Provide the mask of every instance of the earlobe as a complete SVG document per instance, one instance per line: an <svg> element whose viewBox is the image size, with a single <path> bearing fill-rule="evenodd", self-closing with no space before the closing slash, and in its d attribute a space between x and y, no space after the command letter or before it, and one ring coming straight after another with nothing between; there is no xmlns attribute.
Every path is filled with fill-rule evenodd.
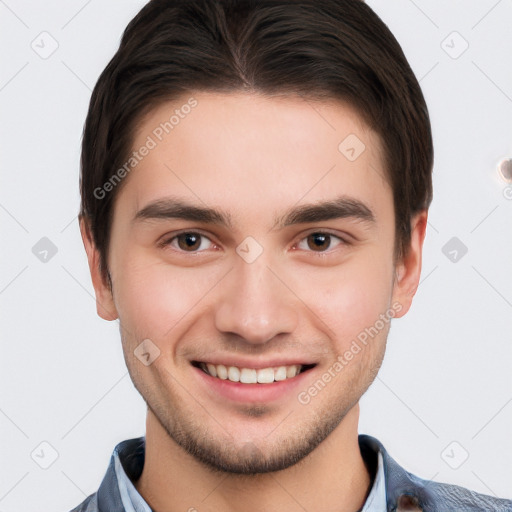
<svg viewBox="0 0 512 512"><path fill-rule="evenodd" d="M402 308L396 318L405 315L411 306L412 300L418 288L422 265L422 252L426 229L428 214L427 210L422 210L414 216L411 222L411 238L407 253L402 256L400 260L396 265L393 292L393 302L399 302Z"/></svg>
<svg viewBox="0 0 512 512"><path fill-rule="evenodd" d="M110 285L105 278L100 269L100 254L94 243L87 220L82 217L80 219L80 230L85 249L87 256L89 268L93 285L95 291L97 314L102 318L106 320L116 320L118 316L115 306Z"/></svg>

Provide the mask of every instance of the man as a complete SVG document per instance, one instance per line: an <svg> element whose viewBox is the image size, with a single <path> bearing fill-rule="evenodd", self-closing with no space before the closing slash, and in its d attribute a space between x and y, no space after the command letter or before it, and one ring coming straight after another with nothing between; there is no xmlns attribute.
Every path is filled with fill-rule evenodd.
<svg viewBox="0 0 512 512"><path fill-rule="evenodd" d="M370 8L359 0L239 1L220 0L152 1L128 24L119 49L99 79L92 97L83 137L80 223L101 318L119 321L124 354L132 380L148 406L146 436L119 443L98 492L88 497L75 511L273 511L318 510L347 511L408 510L441 511L512 510L512 501L489 497L455 486L422 480L401 468L374 437L358 435L359 400L375 378L383 359L391 320L408 312L419 281L428 207L432 199L433 147L428 113L421 90L395 38Z"/></svg>

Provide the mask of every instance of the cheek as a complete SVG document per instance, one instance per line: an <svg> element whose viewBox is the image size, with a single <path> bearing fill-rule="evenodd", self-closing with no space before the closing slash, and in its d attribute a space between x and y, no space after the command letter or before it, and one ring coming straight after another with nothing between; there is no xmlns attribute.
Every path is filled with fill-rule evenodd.
<svg viewBox="0 0 512 512"><path fill-rule="evenodd" d="M330 329L327 333L336 344L338 352L343 351L350 342L366 329L374 325L381 315L387 311L389 307L392 291L391 283L392 267L391 263L385 259L367 258L360 255L353 261L335 271L333 270L323 276L318 276L310 282L315 284L308 293L308 304Z"/></svg>
<svg viewBox="0 0 512 512"><path fill-rule="evenodd" d="M129 330L132 337L152 339L156 341L166 339L170 331L189 315L195 315L200 307L201 301L220 278L215 272L190 268L186 269L173 267L158 260L153 260L142 255L132 254L128 257L120 258L117 265L119 279L113 277L116 308L121 322Z"/></svg>

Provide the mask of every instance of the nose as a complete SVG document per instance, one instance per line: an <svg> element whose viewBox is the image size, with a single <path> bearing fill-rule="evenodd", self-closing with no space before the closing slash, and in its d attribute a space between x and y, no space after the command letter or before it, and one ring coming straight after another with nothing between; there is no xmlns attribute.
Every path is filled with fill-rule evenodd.
<svg viewBox="0 0 512 512"><path fill-rule="evenodd" d="M228 281L222 290L222 295L217 298L215 316L216 329L224 333L237 335L250 344L264 344L280 334L288 334L294 331L297 326L299 312L297 303L298 299L287 285L284 276L280 276L280 272L269 268L268 262L262 255L255 262L247 263L241 259L236 262L234 267L227 277Z"/></svg>

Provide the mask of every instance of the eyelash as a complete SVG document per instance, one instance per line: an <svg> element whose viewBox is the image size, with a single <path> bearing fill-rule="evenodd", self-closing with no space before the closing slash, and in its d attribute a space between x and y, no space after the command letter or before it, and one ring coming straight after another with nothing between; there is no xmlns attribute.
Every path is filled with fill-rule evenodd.
<svg viewBox="0 0 512 512"><path fill-rule="evenodd" d="M314 230L304 235L298 242L294 244L294 247L298 245L312 235L326 235L339 241L338 245L343 245L348 246L352 243L345 238L344 238L327 230ZM201 237L205 238L215 245L215 243L205 234L199 231L193 231L187 230L175 234L171 237L165 239L157 245L162 248L165 248L171 245L173 241L177 240L179 236L187 234L198 235ZM330 248L325 251L305 251L321 257L332 252L334 250ZM185 251L180 249L172 248L176 251L183 254L199 254L205 250L199 251L200 250L192 251Z"/></svg>

